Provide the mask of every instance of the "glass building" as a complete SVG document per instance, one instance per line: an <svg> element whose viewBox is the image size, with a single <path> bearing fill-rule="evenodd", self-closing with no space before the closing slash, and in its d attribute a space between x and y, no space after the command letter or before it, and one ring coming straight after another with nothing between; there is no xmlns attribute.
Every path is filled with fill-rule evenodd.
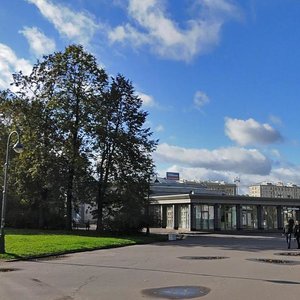
<svg viewBox="0 0 300 300"><path fill-rule="evenodd" d="M194 194L181 194L157 196L150 197L151 202L149 211L152 218L153 226L188 231L225 231L248 230L254 231L257 230L282 230L286 222L291 218L300 221L300 199L279 198L252 197L233 195L216 195Z"/></svg>

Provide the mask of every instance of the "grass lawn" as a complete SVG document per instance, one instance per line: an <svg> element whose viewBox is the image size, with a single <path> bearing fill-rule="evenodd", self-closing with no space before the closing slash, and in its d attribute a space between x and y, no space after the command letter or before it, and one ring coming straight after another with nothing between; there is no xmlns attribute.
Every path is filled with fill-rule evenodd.
<svg viewBox="0 0 300 300"><path fill-rule="evenodd" d="M0 259L6 259L27 258L48 255L53 255L88 250L117 247L129 245L147 243L166 240L166 236L154 235L148 235L142 234L134 236L97 236L96 231L84 231L78 230L70 232L42 230L38 230L6 229L5 244L6 249L6 254L0 254Z"/></svg>

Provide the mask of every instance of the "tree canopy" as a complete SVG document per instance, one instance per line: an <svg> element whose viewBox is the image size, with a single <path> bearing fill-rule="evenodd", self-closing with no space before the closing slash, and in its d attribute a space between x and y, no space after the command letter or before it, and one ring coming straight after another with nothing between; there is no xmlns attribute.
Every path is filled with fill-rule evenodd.
<svg viewBox="0 0 300 300"><path fill-rule="evenodd" d="M21 72L13 75L13 90L0 91L0 157L4 158L5 144L9 132L16 129L20 130L22 141L26 149L19 157L11 156L10 171L8 213L9 223L14 226L43 227L62 227L68 229L72 229L72 211L80 203L89 203L94 204L98 230L111 229L115 230L139 228L148 199L149 179L153 173L154 165L151 154L156 149L157 141L153 139L151 130L145 126L148 113L142 109L142 102L135 92L132 83L120 74L114 77L109 77L104 69L99 67L94 56L88 53L79 45L71 45L62 52L57 52L45 57L35 64L30 75L26 76Z"/></svg>

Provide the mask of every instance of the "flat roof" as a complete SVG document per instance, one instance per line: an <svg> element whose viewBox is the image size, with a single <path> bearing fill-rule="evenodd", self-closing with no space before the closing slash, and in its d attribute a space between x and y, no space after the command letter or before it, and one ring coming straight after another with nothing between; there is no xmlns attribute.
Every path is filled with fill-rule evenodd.
<svg viewBox="0 0 300 300"><path fill-rule="evenodd" d="M150 198L151 204L206 204L231 204L235 205L239 204L244 205L256 205L283 206L300 207L300 199L286 198L281 198L259 197L255 197L236 195L224 195L198 194L177 194L173 195L165 195L159 196L151 195Z"/></svg>

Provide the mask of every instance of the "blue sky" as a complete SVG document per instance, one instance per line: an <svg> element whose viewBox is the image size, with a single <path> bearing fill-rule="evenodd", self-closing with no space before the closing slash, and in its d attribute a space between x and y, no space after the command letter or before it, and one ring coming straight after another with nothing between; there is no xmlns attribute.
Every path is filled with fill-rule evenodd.
<svg viewBox="0 0 300 300"><path fill-rule="evenodd" d="M148 125L160 141L154 157L159 176L165 176L165 171L179 171L181 179L198 180L223 180L230 183L238 176L241 181L241 191L247 194L247 186L262 181L291 183L300 184L300 132L299 128L300 62L299 48L300 44L300 1L292 0L110 0L1 0L0 11L0 89L8 88L12 73L19 71L29 72L32 66L42 55L62 50L71 43L80 43L90 52L95 55L99 63L111 75L122 74L131 80L143 101L143 108L149 112Z"/></svg>

